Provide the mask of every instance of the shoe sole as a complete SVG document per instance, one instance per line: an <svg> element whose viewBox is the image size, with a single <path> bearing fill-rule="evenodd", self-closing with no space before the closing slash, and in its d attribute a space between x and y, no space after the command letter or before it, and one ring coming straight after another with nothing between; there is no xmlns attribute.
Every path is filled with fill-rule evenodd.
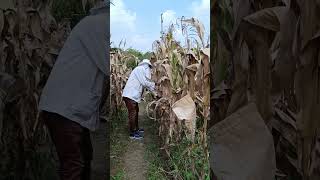
<svg viewBox="0 0 320 180"><path fill-rule="evenodd" d="M130 139L134 139L139 140L144 138L142 137L135 137L129 136Z"/></svg>

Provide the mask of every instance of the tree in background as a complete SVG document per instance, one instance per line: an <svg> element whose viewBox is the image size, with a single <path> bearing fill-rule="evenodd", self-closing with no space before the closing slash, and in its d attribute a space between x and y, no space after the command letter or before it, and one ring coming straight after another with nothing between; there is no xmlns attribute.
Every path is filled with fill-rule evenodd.
<svg viewBox="0 0 320 180"><path fill-rule="evenodd" d="M144 53L138 50L131 48L129 48L125 50L122 48L111 48L110 52L111 51L115 52L119 50L120 50L126 58L126 66L131 69L134 69L139 63L141 61L144 59L148 59L150 60L152 56L152 52L148 52L150 51Z"/></svg>

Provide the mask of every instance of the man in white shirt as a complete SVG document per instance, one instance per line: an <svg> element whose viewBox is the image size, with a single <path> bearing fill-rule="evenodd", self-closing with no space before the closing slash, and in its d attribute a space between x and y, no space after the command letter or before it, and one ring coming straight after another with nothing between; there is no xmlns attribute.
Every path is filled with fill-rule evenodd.
<svg viewBox="0 0 320 180"><path fill-rule="evenodd" d="M39 108L42 112L42 116L55 146L60 161L59 174L61 180L90 180L90 170L93 150L90 138L90 131L96 130L99 126L100 118L99 120L101 106L103 106L108 95L107 91L110 72L109 57L107 52L109 52L109 45L108 40L110 35L108 26L109 16L109 3L102 0L90 11L90 15L82 19L73 29L59 54L45 86L42 92L39 104Z"/></svg>
<svg viewBox="0 0 320 180"><path fill-rule="evenodd" d="M152 65L149 59L144 59L131 73L123 91L123 92L122 96L128 110L129 128L129 135L131 139L141 139L142 137L143 136L139 133L143 133L144 130L139 128L138 121L138 116L139 108L138 103L142 102L141 101L141 97L143 92L144 87L151 91L153 95L158 96L155 90L155 84L151 79L151 71Z"/></svg>

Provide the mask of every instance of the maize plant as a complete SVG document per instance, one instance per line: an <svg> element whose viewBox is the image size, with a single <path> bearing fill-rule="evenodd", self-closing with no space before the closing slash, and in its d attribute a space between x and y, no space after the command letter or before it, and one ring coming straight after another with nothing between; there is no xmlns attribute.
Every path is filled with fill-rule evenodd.
<svg viewBox="0 0 320 180"><path fill-rule="evenodd" d="M127 81L132 69L128 68L126 64L129 58L130 59L134 59L136 61L136 65L138 61L136 57L123 51L119 48L114 48L116 49L111 50L110 54L111 74L110 81L111 81L110 85L111 91L111 106L109 107L115 107L113 108L112 108L112 112L118 112L123 106L124 105L122 99L122 91Z"/></svg>
<svg viewBox="0 0 320 180"><path fill-rule="evenodd" d="M170 26L167 33L162 36L161 40L153 42L154 54L155 58L153 63L155 67L153 70L152 79L158 83L157 90L162 98L149 104L149 106L153 111L154 115L153 118L160 122L159 135L165 138L166 145L171 142L178 141L182 133L183 128L183 124L185 124L192 141L196 130L196 118L201 116L204 120L204 124L203 131L205 132L207 123L209 116L209 106L210 88L209 77L210 73L209 64L209 48L204 44L203 37L204 30L202 25L196 18L187 19L181 18L183 32L187 37L189 32L185 32L186 26L193 26L198 31L198 36L202 43L200 44L196 39L195 41L196 47L191 49L190 46L190 39L187 39L187 43L186 47L182 47L173 37L174 25ZM186 108L190 108L187 116L180 114L181 106L185 106Z"/></svg>
<svg viewBox="0 0 320 180"><path fill-rule="evenodd" d="M61 19L58 23L50 12L58 13L53 8L58 1L46 0L2 0L0 3L0 148L0 156L3 157L0 164L0 169L1 179L32 179L36 180L47 179L56 179L55 164L51 151L52 150L48 140L46 129L41 122L38 110L38 102L42 90L58 55L71 30L70 25L70 19ZM83 7L89 7L99 0L83 0ZM62 6L62 0L57 3Z"/></svg>
<svg viewBox="0 0 320 180"><path fill-rule="evenodd" d="M186 39L184 48L173 37L173 31L176 30L174 25L171 25L166 33L158 40L153 43L154 58L152 61L154 65L152 78L158 85L156 88L160 95L160 99L150 102L147 107L150 118L158 122L159 126L159 135L163 141L163 147L170 158L170 146L179 143L185 135L192 142L201 146L207 159L208 155L206 134L210 108L210 69L209 65L210 59L209 45L204 42L204 28L201 22L194 18L186 19L182 16L181 21L181 29ZM202 169L198 178L204 179L205 172ZM189 31L196 32L197 38L191 36ZM186 150L190 153L190 149ZM195 134L198 134L197 139Z"/></svg>
<svg viewBox="0 0 320 180"><path fill-rule="evenodd" d="M50 158L50 148L47 149L48 142L46 130L43 126L39 126L38 102L42 89L57 56L70 30L68 21L57 23L50 12L52 4L51 0L40 0L36 1L26 0L21 1L13 0L5 0L0 2L0 99L0 156L2 157L0 165L0 173L4 179L42 179L51 177L50 173L56 173L53 166L51 172L47 170ZM48 156L45 160L43 155Z"/></svg>
<svg viewBox="0 0 320 180"><path fill-rule="evenodd" d="M261 116L272 131L275 145L277 166L283 179L300 179L307 180L320 178L319 149L319 109L319 66L319 47L320 23L319 14L320 6L319 1L313 0L308 1L292 0L276 0L270 1L246 0L242 1L234 0L222 0L217 2L212 6L216 20L212 26L217 31L216 35L213 60L213 81L214 89L212 93L212 107L214 107L212 118L214 123L221 121L232 113L250 102L255 102Z"/></svg>

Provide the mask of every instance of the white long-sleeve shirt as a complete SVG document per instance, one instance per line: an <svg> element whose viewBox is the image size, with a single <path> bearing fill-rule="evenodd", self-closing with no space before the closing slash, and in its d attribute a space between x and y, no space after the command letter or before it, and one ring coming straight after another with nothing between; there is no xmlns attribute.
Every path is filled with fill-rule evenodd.
<svg viewBox="0 0 320 180"><path fill-rule="evenodd" d="M151 70L148 64L141 64L132 71L127 82L123 91L123 92L122 96L133 100L138 103L140 103L143 90L143 88L146 88L153 92L155 91L155 83L151 81Z"/></svg>
<svg viewBox="0 0 320 180"><path fill-rule="evenodd" d="M108 11L109 5L105 3L106 4L92 9L91 14L80 21L72 31L59 54L57 61L56 61L45 86L42 92L39 104L39 110L41 110L56 113L73 121L78 123L82 126L87 128L93 131L97 129L99 125L99 107L102 97L104 80L110 75L109 69L110 69L109 57L107 52L109 51L109 45L107 40L109 35L108 20Z"/></svg>

